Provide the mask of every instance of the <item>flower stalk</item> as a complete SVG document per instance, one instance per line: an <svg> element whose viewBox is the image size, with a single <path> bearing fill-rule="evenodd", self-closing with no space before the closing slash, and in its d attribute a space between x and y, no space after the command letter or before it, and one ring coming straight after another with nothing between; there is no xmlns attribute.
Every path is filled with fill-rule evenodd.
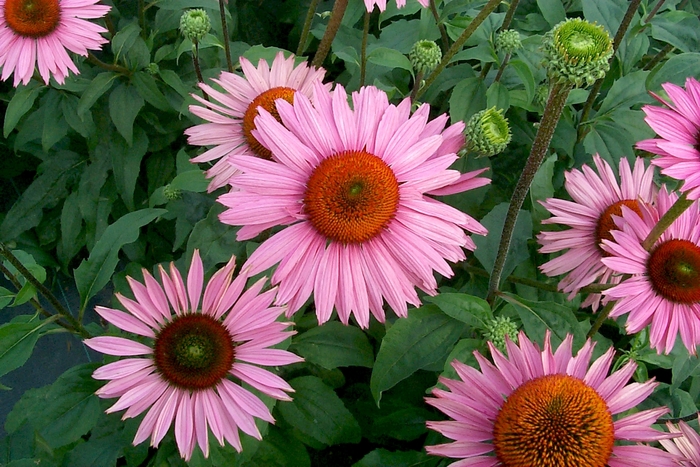
<svg viewBox="0 0 700 467"><path fill-rule="evenodd" d="M365 85L366 72L367 56L367 44L369 31L370 19L370 12L365 12L363 22L363 33L361 47L360 79L360 87Z"/></svg>
<svg viewBox="0 0 700 467"><path fill-rule="evenodd" d="M332 43L339 29L346 9L348 5L348 0L336 0L334 4L328 24L312 61L312 65L318 68L322 66L324 61L331 49Z"/></svg>
<svg viewBox="0 0 700 467"><path fill-rule="evenodd" d="M693 200L688 200L686 192L682 192L680 196L667 212L662 216L646 237L642 244L643 248L648 251L651 251L655 243L660 237L682 213L686 211L694 202Z"/></svg>
<svg viewBox="0 0 700 467"><path fill-rule="evenodd" d="M225 53L227 65L227 69L229 72L233 72L233 65L231 55L229 40L229 35L226 17L226 11L225 2L227 5L227 0L219 0L219 6L222 26L222 30L224 46Z"/></svg>
<svg viewBox="0 0 700 467"><path fill-rule="evenodd" d="M586 338L589 339L593 337L598 331L611 312L615 302L608 302L604 307L598 315L596 319L591 328L587 334Z"/></svg>
<svg viewBox="0 0 700 467"><path fill-rule="evenodd" d="M305 49L307 40L309 36L310 30L316 10L320 0L311 0L307 13L298 45L296 52L297 57L298 56L302 55Z"/></svg>

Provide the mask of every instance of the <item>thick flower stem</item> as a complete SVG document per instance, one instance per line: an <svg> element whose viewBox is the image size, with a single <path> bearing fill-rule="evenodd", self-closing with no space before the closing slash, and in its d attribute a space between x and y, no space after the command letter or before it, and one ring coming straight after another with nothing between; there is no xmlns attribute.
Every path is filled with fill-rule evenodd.
<svg viewBox="0 0 700 467"><path fill-rule="evenodd" d="M502 31L508 30L512 21L519 2L519 0L512 0L509 6L505 16L502 24L499 30Z"/></svg>
<svg viewBox="0 0 700 467"><path fill-rule="evenodd" d="M364 15L363 28L363 32L361 48L360 78L360 87L365 85L366 72L367 56L367 43L369 31L370 19L370 13L366 11Z"/></svg>
<svg viewBox="0 0 700 467"><path fill-rule="evenodd" d="M424 85L419 91L415 98L418 99L432 84L449 63L452 58L461 50L464 44L489 15L500 4L502 0L489 0L488 2L474 19L470 23L464 31L444 55L440 63L427 78Z"/></svg>
<svg viewBox="0 0 700 467"><path fill-rule="evenodd" d="M204 81L198 59L198 54L199 50L197 41L194 44L194 48L192 56L193 58L193 65L197 78L200 83L204 83ZM207 100L209 100L208 96L204 90L202 90L203 97Z"/></svg>
<svg viewBox="0 0 700 467"><path fill-rule="evenodd" d="M315 13L320 0L311 0L311 1L303 27L298 46L296 51L296 55L302 55L305 49L308 38Z"/></svg>
<svg viewBox="0 0 700 467"><path fill-rule="evenodd" d="M547 152L549 145L572 86L571 84L555 83L552 88L545 108L543 117L533 143L530 154L512 196L502 232L498 251L491 275L487 297L488 303L493 303L495 294L498 289L517 218L518 213L523 204L533 179Z"/></svg>
<svg viewBox="0 0 700 467"><path fill-rule="evenodd" d="M655 243L671 224L685 211L695 202L686 198L687 196L686 192L682 192L681 195L673 205L659 220L649 233L643 242L642 245L645 250L650 251Z"/></svg>
<svg viewBox="0 0 700 467"><path fill-rule="evenodd" d="M604 307L598 315L596 319L591 328L587 334L586 338L589 339L593 337L598 331L611 312L615 302L608 302Z"/></svg>
<svg viewBox="0 0 700 467"><path fill-rule="evenodd" d="M626 14L623 18L614 38L612 47L613 53L608 62L612 62L613 58L627 31L639 7L641 0L632 0L629 4ZM581 113L581 117L579 122L586 122L588 116L599 93L603 83L603 77L594 83ZM579 143L587 133L585 125L579 125L578 130L578 139Z"/></svg>
<svg viewBox="0 0 700 467"><path fill-rule="evenodd" d="M229 41L230 41L226 17L226 11L225 0L219 0L219 4L222 27L223 40L228 72L233 72L233 65L232 61Z"/></svg>
<svg viewBox="0 0 700 467"><path fill-rule="evenodd" d="M340 26L346 9L348 5L348 0L336 0L334 4L328 24L312 62L313 67L320 68L331 49L332 42L335 37Z"/></svg>
<svg viewBox="0 0 700 467"><path fill-rule="evenodd" d="M441 50L444 55L449 48L449 38L446 31L444 24L440 21L440 17L435 0L430 0L429 6L430 10L433 15L441 35Z"/></svg>
<svg viewBox="0 0 700 467"><path fill-rule="evenodd" d="M416 73L416 74L413 88L411 92L410 97L411 102L415 102L416 98L417 95L421 87L421 83L423 79L423 73L420 71Z"/></svg>

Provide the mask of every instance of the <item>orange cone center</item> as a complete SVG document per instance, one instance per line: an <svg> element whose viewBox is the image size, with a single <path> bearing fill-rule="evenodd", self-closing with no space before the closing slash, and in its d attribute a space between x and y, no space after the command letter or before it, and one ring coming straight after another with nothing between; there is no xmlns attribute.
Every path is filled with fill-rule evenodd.
<svg viewBox="0 0 700 467"><path fill-rule="evenodd" d="M247 142L252 151L258 156L267 160L272 160L272 153L260 143L252 134L252 130L256 129L254 121L259 114L258 108L261 107L267 111L281 123L281 119L274 102L278 99L283 99L291 104L293 104L295 90L287 87L277 87L268 90L257 96L248 107L243 118L243 131Z"/></svg>
<svg viewBox="0 0 700 467"><path fill-rule="evenodd" d="M4 18L9 28L18 35L31 38L38 38L46 36L53 32L60 22L61 9L59 4L59 0L6 0L4 6Z"/></svg>

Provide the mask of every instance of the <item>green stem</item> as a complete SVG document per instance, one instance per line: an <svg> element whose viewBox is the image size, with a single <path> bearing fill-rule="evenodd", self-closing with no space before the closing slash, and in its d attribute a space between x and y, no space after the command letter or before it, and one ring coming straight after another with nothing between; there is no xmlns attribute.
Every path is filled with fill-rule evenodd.
<svg viewBox="0 0 700 467"><path fill-rule="evenodd" d="M0 264L0 273L7 277L16 289L18 291L22 289L22 285L14 274L1 263ZM51 317L55 315L46 310L36 298L30 299L30 304L38 311L46 317Z"/></svg>
<svg viewBox="0 0 700 467"><path fill-rule="evenodd" d="M587 334L587 339L592 338L598 331L604 322L608 317L615 303L616 302L608 302L604 307L598 315L596 319L591 328Z"/></svg>
<svg viewBox="0 0 700 467"><path fill-rule="evenodd" d="M335 37L340 26L346 9L348 5L348 0L336 0L334 4L328 24L312 62L312 65L317 68L321 67L331 49L332 42Z"/></svg>
<svg viewBox="0 0 700 467"><path fill-rule="evenodd" d="M364 15L363 28L363 32L361 48L360 78L360 87L365 85L366 72L367 54L367 43L369 31L370 19L370 13L366 11Z"/></svg>
<svg viewBox="0 0 700 467"><path fill-rule="evenodd" d="M429 7L434 17L437 26L440 32L441 38L441 50L444 55L449 48L449 40L444 23L440 21L440 17L435 0L430 0Z"/></svg>
<svg viewBox="0 0 700 467"><path fill-rule="evenodd" d="M200 65L198 59L198 54L199 50L198 46L198 42L193 42L194 49L192 55L194 68L197 78L200 83L204 83L204 80L201 71ZM207 93L203 90L201 90L204 98L207 100L209 100Z"/></svg>
<svg viewBox="0 0 700 467"><path fill-rule="evenodd" d="M533 143L530 154L512 196L502 232L499 247L490 280L487 301L492 304L499 285L513 233L518 213L523 204L533 179L547 152L551 140L571 89L573 85L558 83L553 85L548 101L545 108L543 117Z"/></svg>
<svg viewBox="0 0 700 467"><path fill-rule="evenodd" d="M230 48L228 26L227 28L226 12L225 1L227 4L226 0L219 0L219 4L222 27L223 40L228 72L232 73L234 69L233 66Z"/></svg>
<svg viewBox="0 0 700 467"><path fill-rule="evenodd" d="M318 5L321 0L312 0L308 9L297 50L295 55L300 56L304 52L309 35L314 16Z"/></svg>
<svg viewBox="0 0 700 467"><path fill-rule="evenodd" d="M489 0L488 2L474 19L470 23L461 35L452 45L448 51L444 55L439 65L433 71L426 80L425 84L417 94L416 99L418 99L433 83L449 63L452 58L461 50L464 44L495 8L500 4L502 0Z"/></svg>
<svg viewBox="0 0 700 467"><path fill-rule="evenodd" d="M655 243L674 221L694 203L694 201L687 199L687 195L686 192L682 192L680 197L677 200L663 216L659 220L646 237L642 244L645 250L650 251Z"/></svg>
<svg viewBox="0 0 700 467"><path fill-rule="evenodd" d="M90 52L88 54L86 61L93 64L98 66L106 70L116 72L125 75L130 76L132 71L127 68L119 65L109 64L104 62L99 59Z"/></svg>
<svg viewBox="0 0 700 467"><path fill-rule="evenodd" d="M494 78L494 82L498 82L501 78L504 71L511 57L511 53L506 53L497 73L496 77Z"/></svg>

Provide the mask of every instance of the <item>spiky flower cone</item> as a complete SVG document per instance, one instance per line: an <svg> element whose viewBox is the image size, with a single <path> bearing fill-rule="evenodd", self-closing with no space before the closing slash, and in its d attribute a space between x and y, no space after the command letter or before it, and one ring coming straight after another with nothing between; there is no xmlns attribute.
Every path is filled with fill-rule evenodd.
<svg viewBox="0 0 700 467"><path fill-rule="evenodd" d="M494 107L481 111L472 116L467 124L466 134L467 138L468 149L472 152L476 153L478 157L489 157L500 153L505 150L511 139L511 133L508 121L503 114L503 110Z"/></svg>

